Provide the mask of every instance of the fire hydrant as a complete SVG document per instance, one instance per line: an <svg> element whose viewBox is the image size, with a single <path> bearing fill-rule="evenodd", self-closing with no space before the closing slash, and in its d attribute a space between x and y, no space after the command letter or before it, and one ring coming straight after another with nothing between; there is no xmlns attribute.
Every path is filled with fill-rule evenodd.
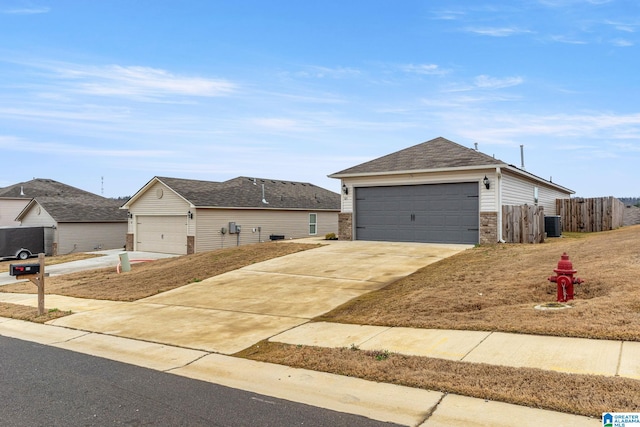
<svg viewBox="0 0 640 427"><path fill-rule="evenodd" d="M572 263L569 259L569 257L566 252L562 254L561 259L558 263L557 268L553 271L558 275L547 278L549 281L557 283L557 302L566 302L574 298L574 284L579 284L585 282L581 279L573 276L577 271L573 269Z"/></svg>

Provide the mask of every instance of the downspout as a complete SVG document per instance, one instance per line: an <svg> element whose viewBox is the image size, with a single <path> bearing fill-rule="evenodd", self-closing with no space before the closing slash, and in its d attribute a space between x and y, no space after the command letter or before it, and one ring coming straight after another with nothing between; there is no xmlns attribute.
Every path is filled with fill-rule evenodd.
<svg viewBox="0 0 640 427"><path fill-rule="evenodd" d="M502 237L502 176L500 167L496 167L497 187L497 211L498 215L497 220L497 232L498 242L505 243Z"/></svg>

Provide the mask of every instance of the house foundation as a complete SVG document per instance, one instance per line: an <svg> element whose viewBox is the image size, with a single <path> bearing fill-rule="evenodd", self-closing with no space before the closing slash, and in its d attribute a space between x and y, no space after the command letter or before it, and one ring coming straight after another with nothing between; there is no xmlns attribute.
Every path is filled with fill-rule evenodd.
<svg viewBox="0 0 640 427"><path fill-rule="evenodd" d="M338 234L339 240L346 240L348 241L353 240L352 223L352 213L338 213Z"/></svg>
<svg viewBox="0 0 640 427"><path fill-rule="evenodd" d="M489 244L493 244L497 243L498 239L498 212L480 212L480 239L479 243L482 245Z"/></svg>
<svg viewBox="0 0 640 427"><path fill-rule="evenodd" d="M126 235L125 250L128 251L133 251L134 249L134 235L133 233L129 233Z"/></svg>

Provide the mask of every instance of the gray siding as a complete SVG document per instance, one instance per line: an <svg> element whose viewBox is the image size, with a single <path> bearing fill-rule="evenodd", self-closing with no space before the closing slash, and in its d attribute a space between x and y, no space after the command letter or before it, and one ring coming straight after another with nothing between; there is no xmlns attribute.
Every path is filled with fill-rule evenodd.
<svg viewBox="0 0 640 427"><path fill-rule="evenodd" d="M26 207L29 201L28 199L0 199L0 226L19 226L20 222L14 220L22 210Z"/></svg>
<svg viewBox="0 0 640 427"><path fill-rule="evenodd" d="M127 227L126 223L58 223L57 228L58 255L76 252L85 252L89 251L100 250L124 248L126 237L126 233Z"/></svg>
<svg viewBox="0 0 640 427"><path fill-rule="evenodd" d="M29 209L23 217L22 224L24 226L42 226L49 227L56 226L56 221L47 213L45 209L41 208L37 203Z"/></svg>
<svg viewBox="0 0 640 427"><path fill-rule="evenodd" d="M197 225L196 252L200 252L227 247L264 241L268 241L271 234L284 235L286 239L310 237L309 228L309 213L317 213L317 236L323 236L329 232L338 233L338 212L293 211L210 209L197 209ZM228 234L229 221L242 226L241 234ZM228 230L226 234L221 233L222 227Z"/></svg>

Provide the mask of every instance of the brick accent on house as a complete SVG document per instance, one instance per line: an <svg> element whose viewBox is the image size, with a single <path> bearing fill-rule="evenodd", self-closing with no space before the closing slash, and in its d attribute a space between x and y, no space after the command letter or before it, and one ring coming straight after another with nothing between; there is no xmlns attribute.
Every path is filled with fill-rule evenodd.
<svg viewBox="0 0 640 427"><path fill-rule="evenodd" d="M187 254L193 254L195 250L195 236L187 236Z"/></svg>
<svg viewBox="0 0 640 427"><path fill-rule="evenodd" d="M352 213L339 213L338 216L339 226L338 224L339 239L348 241L353 240L352 231Z"/></svg>
<svg viewBox="0 0 640 427"><path fill-rule="evenodd" d="M498 238L497 227L498 223L497 218L497 212L480 212L480 244L493 244L497 243Z"/></svg>
<svg viewBox="0 0 640 427"><path fill-rule="evenodd" d="M134 234L132 233L127 233L126 237L125 250L128 251L133 251L134 249Z"/></svg>

